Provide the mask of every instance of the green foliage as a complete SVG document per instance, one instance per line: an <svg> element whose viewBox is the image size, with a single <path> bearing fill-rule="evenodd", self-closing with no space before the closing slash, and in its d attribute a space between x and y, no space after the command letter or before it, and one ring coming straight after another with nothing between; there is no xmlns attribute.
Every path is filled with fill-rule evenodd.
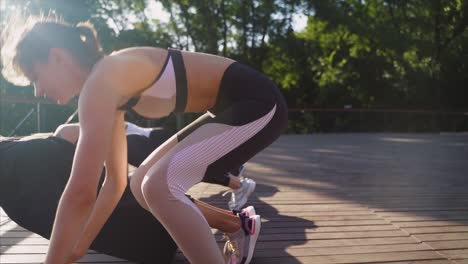
<svg viewBox="0 0 468 264"><path fill-rule="evenodd" d="M292 0L223 0L189 1L185 0L159 1L170 15L168 23L155 19L149 19L145 10L151 0L89 0L73 1L51 0L4 0L8 6L29 10L32 14L51 9L73 23L89 19L96 25L105 50L109 51L126 47L141 45L173 47L216 54L233 58L269 75L284 92L290 108L333 107L340 108L346 105L362 108L420 108L438 110L468 109L468 92L466 88L468 67L468 1L458 0L366 0L318 0L314 1ZM305 133L316 131L328 131L330 126L346 132L355 120L348 115L319 115L306 114L291 121L290 132ZM1 119L0 134L10 130L31 106L2 104L0 108ZM294 15L299 13L308 16L307 27L298 33L292 29ZM0 79L0 95L21 95L25 90L18 90ZM457 119L458 123L449 127L466 127L466 119ZM414 126L432 129L433 125L424 125L413 122ZM4 23L5 16L0 16L0 26ZM59 114L53 118L64 119Z"/></svg>

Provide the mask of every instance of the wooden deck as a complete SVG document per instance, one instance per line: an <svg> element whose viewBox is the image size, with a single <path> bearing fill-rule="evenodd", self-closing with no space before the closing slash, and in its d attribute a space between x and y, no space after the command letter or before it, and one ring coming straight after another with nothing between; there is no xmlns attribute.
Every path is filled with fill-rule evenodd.
<svg viewBox="0 0 468 264"><path fill-rule="evenodd" d="M422 134L326 134L328 135L285 136L247 164L246 176L255 179L258 183L256 191L249 201L263 217L262 229L252 263L278 263L282 264L309 263L386 263L401 264L405 263L424 264L468 263L468 134ZM43 260L48 241L28 232L17 226L2 213L0 224L0 263L37 263ZM192 194L200 199L226 208L227 197L221 195L225 189L215 185L201 184L191 190ZM126 262L92 252L79 262L90 263L121 263ZM176 257L176 263L188 263L179 252ZM213 230L217 238L221 241L221 234Z"/></svg>

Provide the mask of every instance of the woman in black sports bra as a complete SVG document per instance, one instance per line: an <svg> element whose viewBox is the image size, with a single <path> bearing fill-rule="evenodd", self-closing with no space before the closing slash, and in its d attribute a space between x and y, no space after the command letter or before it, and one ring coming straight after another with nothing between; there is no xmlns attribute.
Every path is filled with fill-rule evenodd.
<svg viewBox="0 0 468 264"><path fill-rule="evenodd" d="M130 109L145 117L152 118L164 116L174 112L205 112L202 116L170 138L150 155L136 171L130 187L140 205L151 212L163 225L191 263L250 263L260 229L260 215L243 218L242 229L227 235L229 239L224 248L224 256L220 251L203 215L184 194L190 188L204 179L209 179L241 165L277 139L287 125L287 107L283 97L273 82L263 74L230 59L208 54L150 47L137 47L117 51L109 55L104 55L92 26L88 24L80 24L73 26L61 21L31 18L22 29L8 28L7 40L2 48L3 76L14 84L34 84L35 96L47 96L64 105L73 97L79 94L80 135L70 179L60 202L45 263L63 263L74 260L85 252L114 209L126 186L127 169L124 112ZM97 196L96 190L104 161L106 165L106 180Z"/></svg>

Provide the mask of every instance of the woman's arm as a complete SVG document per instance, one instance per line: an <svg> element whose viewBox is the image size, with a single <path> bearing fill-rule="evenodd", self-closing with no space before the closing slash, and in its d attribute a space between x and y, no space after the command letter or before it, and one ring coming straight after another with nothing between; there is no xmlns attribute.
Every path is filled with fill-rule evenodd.
<svg viewBox="0 0 468 264"><path fill-rule="evenodd" d="M105 79L101 80L92 80L87 81L80 97L79 107L80 123L80 133L72 169L71 176L60 201L45 262L61 264L68 262L77 245L86 246L90 244L115 207L125 188L127 172L125 136L123 132L123 113L116 111L119 99L117 92L108 87L116 88ZM106 176L106 181L97 200L96 199L99 179L105 160L107 160L108 172ZM76 244L83 238L82 243Z"/></svg>
<svg viewBox="0 0 468 264"><path fill-rule="evenodd" d="M70 261L75 261L85 255L88 249L112 213L125 190L127 183L127 146L125 133L124 112L118 112L114 124L114 129L110 149L105 162L106 166L106 177L99 194L91 214L87 222L82 235L72 253Z"/></svg>

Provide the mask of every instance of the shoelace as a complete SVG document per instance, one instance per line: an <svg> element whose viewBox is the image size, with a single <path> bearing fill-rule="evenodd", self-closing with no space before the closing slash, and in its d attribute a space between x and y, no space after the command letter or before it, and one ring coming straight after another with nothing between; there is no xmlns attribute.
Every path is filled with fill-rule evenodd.
<svg viewBox="0 0 468 264"><path fill-rule="evenodd" d="M225 191L222 195L223 197L230 193L233 193L235 191L231 190L227 190L229 191Z"/></svg>
<svg viewBox="0 0 468 264"><path fill-rule="evenodd" d="M235 197L233 198L235 201L235 198L238 192L241 192L237 190L241 190L239 189L241 188L234 190L229 190L223 193L222 195L223 197L230 193L232 193L232 197Z"/></svg>

